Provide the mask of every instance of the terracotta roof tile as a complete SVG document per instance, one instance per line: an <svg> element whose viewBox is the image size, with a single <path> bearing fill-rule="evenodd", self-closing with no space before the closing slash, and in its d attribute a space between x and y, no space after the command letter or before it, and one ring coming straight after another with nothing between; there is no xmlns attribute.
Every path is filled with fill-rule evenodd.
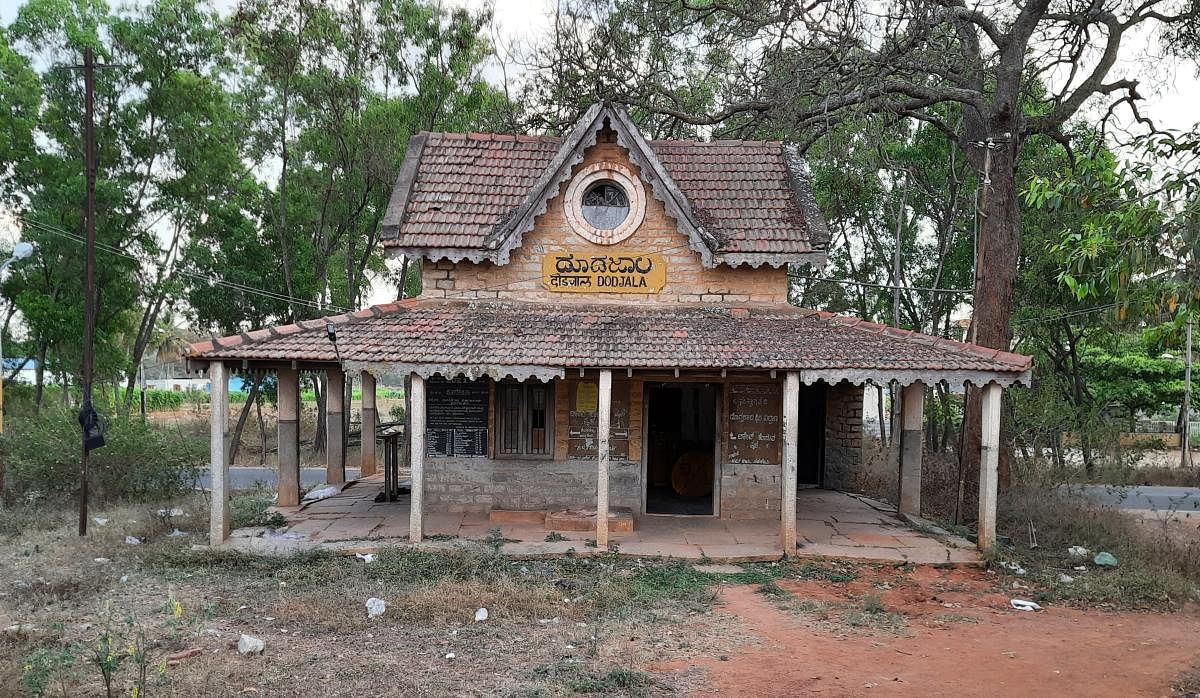
<svg viewBox="0 0 1200 698"><path fill-rule="evenodd" d="M260 332L202 342L192 345L191 358L334 362L339 357L325 335L325 322L336 324L338 353L343 361L470 365L534 365L561 368L585 367L783 369L795 370L854 369L889 371L979 371L1018 375L1032 367L1031 357L933 337L823 312L776 306L727 307L620 305L552 305L510 302L408 301L301 323L305 331Z"/></svg>
<svg viewBox="0 0 1200 698"><path fill-rule="evenodd" d="M425 140L398 236L384 241L387 246L410 248L481 248L489 232L506 221L523 202L558 151L562 141L559 137L432 133ZM824 242L811 239L805 212L797 202L783 144L776 142L747 141L650 141L650 146L708 231L721 242L718 253L804 253L823 248Z"/></svg>

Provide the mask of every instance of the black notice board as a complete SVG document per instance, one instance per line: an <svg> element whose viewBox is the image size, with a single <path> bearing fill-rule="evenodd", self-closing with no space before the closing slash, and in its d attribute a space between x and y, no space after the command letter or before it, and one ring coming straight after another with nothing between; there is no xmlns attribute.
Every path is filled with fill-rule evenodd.
<svg viewBox="0 0 1200 698"><path fill-rule="evenodd" d="M433 377L426 384L426 451L428 456L487 457L489 403L490 389L487 380L447 379Z"/></svg>

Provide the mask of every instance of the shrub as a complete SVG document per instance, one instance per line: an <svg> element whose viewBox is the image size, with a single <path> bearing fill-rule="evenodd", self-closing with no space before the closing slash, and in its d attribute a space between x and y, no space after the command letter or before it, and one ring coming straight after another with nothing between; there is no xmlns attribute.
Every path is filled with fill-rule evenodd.
<svg viewBox="0 0 1200 698"><path fill-rule="evenodd" d="M108 417L104 447L91 451L90 481L91 493L97 501L126 500L150 501L174 497L192 488L207 456L206 444L201 440L187 436L177 429L149 423L138 415ZM40 417L25 416L9 418L0 448L9 470L12 493L34 500L42 496L69 494L77 490L81 443L81 435L74 411L56 409L43 411Z"/></svg>

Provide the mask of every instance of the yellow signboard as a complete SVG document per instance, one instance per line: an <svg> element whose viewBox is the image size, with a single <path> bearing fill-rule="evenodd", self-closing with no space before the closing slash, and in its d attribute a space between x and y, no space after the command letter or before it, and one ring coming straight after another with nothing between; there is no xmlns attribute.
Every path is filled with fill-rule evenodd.
<svg viewBox="0 0 1200 698"><path fill-rule="evenodd" d="M657 293L662 290L666 280L666 265L661 253L634 253L592 254L572 252L559 252L542 255L543 286L553 292L601 293Z"/></svg>

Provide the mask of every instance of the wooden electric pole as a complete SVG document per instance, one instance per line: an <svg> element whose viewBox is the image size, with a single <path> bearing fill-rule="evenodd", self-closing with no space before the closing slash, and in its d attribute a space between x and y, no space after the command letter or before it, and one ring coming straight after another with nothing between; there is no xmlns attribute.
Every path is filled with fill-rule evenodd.
<svg viewBox="0 0 1200 698"><path fill-rule="evenodd" d="M84 314L81 374L82 402L80 416L82 430L79 496L78 506L79 510L78 532L81 537L87 535L89 485L89 464L92 432L87 424L95 424L99 421L92 405L94 362L94 339L97 309L95 266L96 220L95 191L97 171L97 155L95 139L95 72L97 68L115 68L120 66L95 64L93 48L85 47L83 53L83 63L68 68L82 71L84 80L84 117L83 121L85 181L84 221L85 231Z"/></svg>

